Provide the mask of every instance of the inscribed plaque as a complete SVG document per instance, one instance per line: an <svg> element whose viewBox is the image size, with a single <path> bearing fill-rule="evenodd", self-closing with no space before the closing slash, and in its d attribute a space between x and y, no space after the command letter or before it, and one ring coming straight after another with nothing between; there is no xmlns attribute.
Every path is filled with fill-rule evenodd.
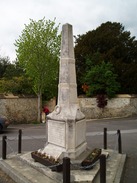
<svg viewBox="0 0 137 183"><path fill-rule="evenodd" d="M65 147L65 134L66 132L65 127L65 123L63 122L51 120L49 120L48 123L48 142L59 146Z"/></svg>

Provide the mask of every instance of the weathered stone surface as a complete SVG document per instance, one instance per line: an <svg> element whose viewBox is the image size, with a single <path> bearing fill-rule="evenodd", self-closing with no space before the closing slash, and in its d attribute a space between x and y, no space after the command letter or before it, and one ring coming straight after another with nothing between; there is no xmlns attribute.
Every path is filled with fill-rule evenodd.
<svg viewBox="0 0 137 183"><path fill-rule="evenodd" d="M60 121L50 120L48 124L48 131L51 133L48 133L48 141L49 143L53 143L59 146L64 147L65 147L65 130L66 132L65 127L66 129L65 123Z"/></svg>
<svg viewBox="0 0 137 183"><path fill-rule="evenodd" d="M54 112L49 115L49 118L57 120L62 120L66 121L66 119L73 119L79 120L84 118L85 117L83 113L80 110L80 109L77 96L77 88L76 77L75 60L74 55L73 38L73 34L72 25L68 24L64 24L62 28L62 33L61 52L60 67L59 76L58 95L58 103L54 111Z"/></svg>
<svg viewBox="0 0 137 183"><path fill-rule="evenodd" d="M117 97L113 98L110 100L108 100L108 102L107 106L103 109L98 108L97 105L96 98L79 98L79 103L81 110L85 115L86 119L95 119L119 117L125 117L135 115L137 115L137 99L135 96L125 95L118 95Z"/></svg>
<svg viewBox="0 0 137 183"><path fill-rule="evenodd" d="M81 112L78 101L77 94L77 87L76 78L75 63L73 43L73 37L72 26L69 24L65 24L62 28L62 37L61 48L60 69L59 74L58 97L58 103L53 112L48 115L48 145L44 148L43 152L51 155L54 157L62 157L67 156L74 159L77 157L86 150L87 145L86 140L86 123L84 114Z"/></svg>
<svg viewBox="0 0 137 183"><path fill-rule="evenodd" d="M0 101L0 115L8 117L12 122L17 123L27 123L38 120L37 119L37 110L38 112L37 103L37 98L27 97L22 98L16 97L10 97L12 96L5 98L1 98Z"/></svg>

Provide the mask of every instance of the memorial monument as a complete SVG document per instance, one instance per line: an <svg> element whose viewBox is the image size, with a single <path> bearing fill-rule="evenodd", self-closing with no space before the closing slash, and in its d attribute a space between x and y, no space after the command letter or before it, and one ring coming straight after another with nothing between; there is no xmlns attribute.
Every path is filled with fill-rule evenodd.
<svg viewBox="0 0 137 183"><path fill-rule="evenodd" d="M103 164L102 168L97 161L100 157L102 150L97 148L91 151L91 150L87 148L86 137L86 123L85 118L79 107L77 97L77 86L76 81L75 62L73 45L73 41L72 26L68 24L64 24L62 30L62 36L61 53L60 66L58 92L58 101L57 105L54 110L48 117L48 137L47 144L44 148L37 151L14 155L12 154L8 156L8 159L4 159L0 161L0 165L1 169L7 173L13 180L26 183L27 182L65 182L82 182L119 182L122 174L126 158L126 155L121 154L109 149L103 150L103 154L109 158L106 162L103 156ZM65 170L66 166L62 158L67 156L71 158L71 175L69 170L67 174ZM39 166L39 163L40 163L48 167ZM107 163L107 169L106 169L105 165ZM96 167L95 162L97 162L97 166ZM61 173L55 173L57 172L63 172ZM95 166L93 170L92 168ZM32 157L34 160L33 162ZM88 170L92 169L91 171Z"/></svg>
<svg viewBox="0 0 137 183"><path fill-rule="evenodd" d="M57 105L54 110L53 112L48 115L47 126L48 135L47 144L42 151L42 153L45 153L50 155L56 158L60 157L62 158L66 156L75 159L82 153L86 150L87 145L86 140L86 123L84 114L80 111L80 108L78 103L77 94L76 72L75 67L75 62L73 42L73 34L72 25L68 24L64 24L62 28L61 52L60 65L59 75L58 94L58 100Z"/></svg>

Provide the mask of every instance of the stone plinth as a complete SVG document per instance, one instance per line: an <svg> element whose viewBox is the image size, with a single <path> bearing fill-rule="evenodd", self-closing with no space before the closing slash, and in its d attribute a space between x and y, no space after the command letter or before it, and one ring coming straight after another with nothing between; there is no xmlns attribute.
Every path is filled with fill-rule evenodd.
<svg viewBox="0 0 137 183"><path fill-rule="evenodd" d="M86 131L86 124L84 118L83 120L75 121L64 121L48 120L48 145L44 148L44 152L45 152L56 158L60 156L61 158L66 156L74 159L79 156L82 152L86 150L86 146L87 146L85 135Z"/></svg>

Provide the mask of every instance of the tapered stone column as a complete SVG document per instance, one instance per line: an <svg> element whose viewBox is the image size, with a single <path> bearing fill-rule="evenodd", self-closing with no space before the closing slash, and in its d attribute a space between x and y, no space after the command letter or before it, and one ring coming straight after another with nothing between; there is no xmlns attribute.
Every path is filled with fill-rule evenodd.
<svg viewBox="0 0 137 183"><path fill-rule="evenodd" d="M85 116L80 110L77 97L77 88L76 77L75 60L74 55L73 38L72 25L68 24L64 24L62 28L61 54L60 63L59 77L58 94L58 101L54 111L48 115L48 142L43 151L55 157L62 157L67 156L74 159L80 155L81 153L85 151L87 146L86 139L86 127Z"/></svg>

